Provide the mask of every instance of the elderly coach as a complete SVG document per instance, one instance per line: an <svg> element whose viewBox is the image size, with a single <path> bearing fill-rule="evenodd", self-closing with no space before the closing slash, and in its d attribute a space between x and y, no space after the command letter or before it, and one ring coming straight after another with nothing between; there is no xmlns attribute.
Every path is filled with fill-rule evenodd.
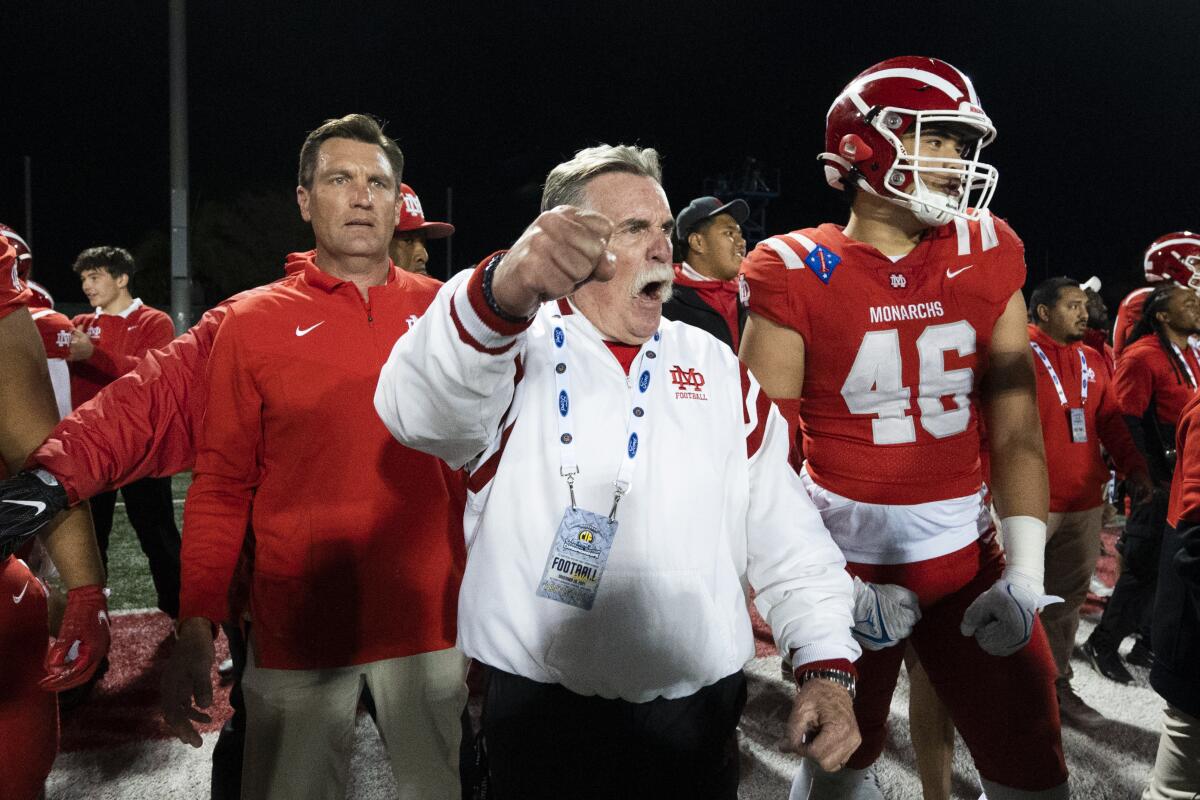
<svg viewBox="0 0 1200 800"><path fill-rule="evenodd" d="M738 767L735 728L747 695L742 666L755 654L745 596L750 585L782 651L792 655L799 687L787 728L791 747L836 770L859 744L851 703L858 646L851 637L851 584L842 559L787 460L787 425L728 347L701 330L660 317L671 286L670 215L655 150L624 146L585 149L549 173L542 200L543 212L508 251L449 281L422 320L397 344L382 372L374 401L381 417L400 442L471 469L465 525L469 554L459 605L459 647L489 668L483 722L493 788L498 798L652 796L736 798Z"/></svg>

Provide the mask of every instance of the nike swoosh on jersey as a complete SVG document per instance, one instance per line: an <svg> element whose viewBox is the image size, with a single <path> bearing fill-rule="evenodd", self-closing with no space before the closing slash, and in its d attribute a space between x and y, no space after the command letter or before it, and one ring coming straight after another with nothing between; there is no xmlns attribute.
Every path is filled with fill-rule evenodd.
<svg viewBox="0 0 1200 800"><path fill-rule="evenodd" d="M298 337L303 337L324 323L324 320L323 320L307 328L302 329L298 324L295 330L295 335Z"/></svg>
<svg viewBox="0 0 1200 800"><path fill-rule="evenodd" d="M35 509L36 514L42 514L46 509L46 503L39 501L4 500L3 502L25 506L28 506Z"/></svg>
<svg viewBox="0 0 1200 800"><path fill-rule="evenodd" d="M15 593L12 597L14 604L20 604L22 601L27 591L29 585L29 581L26 581L19 595Z"/></svg>
<svg viewBox="0 0 1200 800"><path fill-rule="evenodd" d="M975 265L971 264L956 270L952 270L947 267L946 274L947 278L952 279L958 275L972 268Z"/></svg>

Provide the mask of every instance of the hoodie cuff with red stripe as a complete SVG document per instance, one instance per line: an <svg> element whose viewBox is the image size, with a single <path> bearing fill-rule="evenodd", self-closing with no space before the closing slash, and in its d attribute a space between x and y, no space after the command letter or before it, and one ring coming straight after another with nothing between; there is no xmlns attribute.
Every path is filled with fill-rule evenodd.
<svg viewBox="0 0 1200 800"><path fill-rule="evenodd" d="M461 284L451 297L450 312L460 339L478 351L489 354L498 355L508 351L515 342L517 336L528 328L533 319L514 321L502 317L498 309L492 307L485 292L484 282L489 270L493 271L506 251L500 251L485 259L466 282Z"/></svg>

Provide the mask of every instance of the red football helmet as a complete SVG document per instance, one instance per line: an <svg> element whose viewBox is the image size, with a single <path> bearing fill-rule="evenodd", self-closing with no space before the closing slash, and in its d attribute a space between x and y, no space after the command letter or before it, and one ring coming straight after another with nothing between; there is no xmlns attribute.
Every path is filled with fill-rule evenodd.
<svg viewBox="0 0 1200 800"><path fill-rule="evenodd" d="M1196 290L1200 290L1200 235L1186 231L1179 231L1160 236L1147 249L1144 256L1144 268L1146 280L1150 282L1173 281Z"/></svg>
<svg viewBox="0 0 1200 800"><path fill-rule="evenodd" d="M17 261L17 275L23 281L27 281L32 269L33 263L31 251L24 239L10 227L0 222L0 235L6 238L15 249Z"/></svg>
<svg viewBox="0 0 1200 800"><path fill-rule="evenodd" d="M826 179L833 188L844 189L846 177L858 188L909 208L925 224L943 225L953 217L976 219L989 204L999 178L995 168L978 160L983 147L995 140L996 130L982 109L970 79L954 66L934 58L907 56L888 59L865 70L845 87L827 112L826 149L818 158L825 164ZM930 157L909 153L900 138L911 133L918 144L924 131L947 129L964 139L965 149L960 158ZM935 176L933 185L954 186L951 194L931 188L929 178Z"/></svg>

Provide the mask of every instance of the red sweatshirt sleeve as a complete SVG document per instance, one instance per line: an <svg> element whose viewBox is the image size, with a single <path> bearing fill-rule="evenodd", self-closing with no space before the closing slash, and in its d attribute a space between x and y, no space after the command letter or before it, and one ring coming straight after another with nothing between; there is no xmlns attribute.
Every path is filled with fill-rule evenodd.
<svg viewBox="0 0 1200 800"><path fill-rule="evenodd" d="M254 489L260 482L263 403L245 345L249 332L243 332L236 312L230 309L217 334L209 360L206 391L207 411L200 435L194 479L185 506L185 529L188 533L182 547L182 580L180 618L203 617L217 623L229 618L228 593L247 528Z"/></svg>
<svg viewBox="0 0 1200 800"><path fill-rule="evenodd" d="M1103 371L1096 411L1096 426L1101 442L1111 455L1118 471L1124 476L1147 470L1146 462L1134 443L1116 398L1113 382L1113 378L1106 365L1101 364L1096 366L1096 371L1099 375Z"/></svg>
<svg viewBox="0 0 1200 800"><path fill-rule="evenodd" d="M1117 370L1114 381L1116 403L1121 414L1140 418L1149 406L1153 391L1153 372L1145 359L1127 353L1126 356L1118 361Z"/></svg>
<svg viewBox="0 0 1200 800"><path fill-rule="evenodd" d="M195 434L203 414L206 397L203 387L209 353L217 330L227 311L224 305L208 311L194 327L159 351L150 352L135 368L67 416L30 459L59 478L73 504L145 477L170 475L193 467L196 450Z"/></svg>

